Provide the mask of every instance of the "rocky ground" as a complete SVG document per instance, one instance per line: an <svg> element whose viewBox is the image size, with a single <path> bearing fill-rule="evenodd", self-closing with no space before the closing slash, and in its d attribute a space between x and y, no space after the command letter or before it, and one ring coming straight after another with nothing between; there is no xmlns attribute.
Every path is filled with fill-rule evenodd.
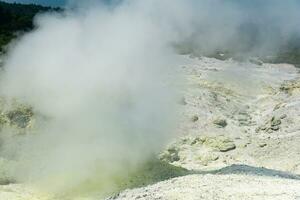
<svg viewBox="0 0 300 200"><path fill-rule="evenodd" d="M298 69L291 65L283 64L268 64L252 59L248 62L239 62L231 60L219 60L211 58L185 58L180 70L184 77L182 88L182 97L179 101L182 112L182 118L177 131L178 138L173 141L159 156L160 160L188 170L187 175L174 178L145 187L122 192L108 199L141 199L150 200L155 199L168 200L229 199L288 199L295 200L300 199L300 75ZM18 200L45 199L38 196L36 192L22 185L12 184L4 179L0 188L0 200ZM0 123L25 129L29 128L34 121L30 120L31 113L30 109L22 106L16 109L2 111Z"/></svg>
<svg viewBox="0 0 300 200"><path fill-rule="evenodd" d="M179 130L181 137L174 142L161 157L175 165L192 170L203 170L220 168L235 164L240 164L258 167L263 167L300 174L299 164L300 160L300 112L300 77L297 69L290 65L281 64L277 65L268 64L258 65L247 63L237 63L233 61L221 61L213 59L204 58L200 60L193 60L192 64L183 68L188 82L187 90L183 92L182 106L184 107L184 117Z"/></svg>
<svg viewBox="0 0 300 200"><path fill-rule="evenodd" d="M165 199L169 200L188 199L300 199L300 90L300 77L298 69L291 65L283 64L267 64L252 61L241 63L230 60L224 61L208 58L194 59L188 60L186 65L182 66L182 71L185 75L187 84L182 92L183 96L180 103L183 108L183 117L178 131L180 136L160 155L161 159L173 165L182 167L191 171L194 175L185 176L158 183L149 187L125 191L113 199Z"/></svg>
<svg viewBox="0 0 300 200"><path fill-rule="evenodd" d="M246 175L234 175L191 175L173 179L158 183L154 185L144 188L136 189L122 193L114 199L134 199L157 200L168 199L176 200L183 199L181 200L222 199L243 199L278 200L286 199L293 200L300 199L299 181L293 180L286 180L267 177L253 177Z"/></svg>

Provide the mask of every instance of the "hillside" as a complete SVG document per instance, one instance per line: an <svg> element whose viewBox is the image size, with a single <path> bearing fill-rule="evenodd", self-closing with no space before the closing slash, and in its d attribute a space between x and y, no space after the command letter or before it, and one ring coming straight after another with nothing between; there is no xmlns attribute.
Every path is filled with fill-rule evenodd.
<svg viewBox="0 0 300 200"><path fill-rule="evenodd" d="M52 10L58 10L58 8L45 7L31 4L32 5L26 5L14 3L13 4L0 1L0 51L3 51L3 47L8 44L11 40L11 39L15 38L17 34L15 33L19 32L30 31L33 27L33 20L34 16L38 13L47 11Z"/></svg>

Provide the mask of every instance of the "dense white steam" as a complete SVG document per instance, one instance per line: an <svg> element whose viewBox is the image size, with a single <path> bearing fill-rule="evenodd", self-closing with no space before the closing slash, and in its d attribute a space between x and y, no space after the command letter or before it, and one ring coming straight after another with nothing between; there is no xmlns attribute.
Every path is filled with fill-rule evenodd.
<svg viewBox="0 0 300 200"><path fill-rule="evenodd" d="M97 176L109 178L116 172L129 168L144 160L151 154L158 151L167 141L170 135L176 109L175 105L174 90L169 82L168 77L171 68L176 65L175 46L209 52L228 47L242 49L252 35L243 36L242 32L247 32L250 25L255 27L254 40L250 40L251 46L250 51L261 51L275 49L281 46L281 42L289 40L292 36L299 33L299 4L295 1L267 1L256 6L240 5L236 1L222 0L154 0L150 1L129 0L110 5L92 2L72 4L73 8L61 14L46 14L35 17L36 29L11 45L1 78L1 93L6 96L19 99L33 106L35 112L45 119L43 124L39 124L37 134L16 138L10 143L7 151L13 154L23 162L18 167L16 178L23 181L55 181L59 176L60 184L48 184L60 190L74 187L97 172ZM284 14L280 9L285 9ZM101 172L96 170L102 168Z"/></svg>
<svg viewBox="0 0 300 200"><path fill-rule="evenodd" d="M186 34L181 37L183 50L189 52L193 51L202 54L210 54L219 51L228 51L240 54L261 55L273 55L277 53L288 45L296 45L293 43L297 42L299 47L300 29L300 14L298 11L300 7L299 1L295 0L288 0L284 1L276 0L223 0L202 0L198 1L194 0L186 3L193 6L190 10L194 17L187 22L191 25L186 31Z"/></svg>
<svg viewBox="0 0 300 200"><path fill-rule="evenodd" d="M24 36L13 48L8 57L2 79L2 93L7 96L20 99L28 104L33 106L35 113L39 113L47 120L39 128L36 134L13 138L13 142L8 144L9 148L15 150L18 158L22 163L17 169L16 178L23 181L53 181L48 188L59 189L71 188L93 176L106 180L114 176L121 170L127 170L146 159L152 154L159 151L171 132L169 128L174 117L175 112L173 92L167 77L174 58L172 50L165 44L170 38L162 32L159 26L149 16L138 9L136 4L121 6L113 10L106 7L98 7L87 10L57 14L44 15L36 18L37 30Z"/></svg>

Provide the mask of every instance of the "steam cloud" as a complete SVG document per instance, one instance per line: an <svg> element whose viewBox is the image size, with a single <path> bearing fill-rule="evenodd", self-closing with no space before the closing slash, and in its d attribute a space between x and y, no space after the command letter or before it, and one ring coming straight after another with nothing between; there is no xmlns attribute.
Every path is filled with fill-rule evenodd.
<svg viewBox="0 0 300 200"><path fill-rule="evenodd" d="M148 1L126 0L108 4L91 1L80 3L74 0L70 3L73 9L68 9L63 13L50 13L37 16L35 20L36 29L14 42L10 47L1 79L1 91L3 95L20 99L34 107L34 111L46 117L46 122L38 126L38 133L21 137L10 143L7 151L12 152L23 163L17 167L16 179L24 181L54 180L60 176L61 184L52 184L55 190L75 187L87 178L94 175L96 169L101 168L100 177L108 181L116 173L136 165L161 148L171 137L170 133L176 111L174 87L167 83L169 73L178 62L174 47L187 48L205 53L211 53L219 49L236 49L251 52L274 52L300 32L300 23L299 2L295 0L238 1L228 0L156 0Z"/></svg>
<svg viewBox="0 0 300 200"><path fill-rule="evenodd" d="M21 181L46 182L47 188L56 191L71 189L92 176L96 176L109 184L110 179L121 171L130 169L146 159L152 154L156 152L165 144L174 113L172 88L169 88L166 78L170 67L172 51L166 47L165 41L170 40L161 31L157 24L138 7L143 5L129 3L114 9L100 5L94 8L61 14L52 14L40 16L36 18L37 29L31 33L24 36L13 48L6 61L5 70L2 80L3 86L2 90L6 96L15 97L34 107L35 113L40 113L48 120L39 126L38 133L14 139L13 143L9 144L10 151L16 149L17 158L23 162L16 169L16 178Z"/></svg>

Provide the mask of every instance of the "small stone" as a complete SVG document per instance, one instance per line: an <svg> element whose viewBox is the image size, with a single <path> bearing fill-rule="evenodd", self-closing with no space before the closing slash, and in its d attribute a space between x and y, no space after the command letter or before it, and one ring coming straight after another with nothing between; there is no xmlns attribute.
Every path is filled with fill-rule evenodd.
<svg viewBox="0 0 300 200"><path fill-rule="evenodd" d="M201 164L205 166L207 166L210 162L217 161L219 158L219 156L215 154L209 153L202 155L197 158L199 159Z"/></svg>
<svg viewBox="0 0 300 200"><path fill-rule="evenodd" d="M221 152L225 152L233 150L237 147L236 146L233 141L226 137L217 137L215 138L207 138L204 143L205 145L216 149L220 151Z"/></svg>
<svg viewBox="0 0 300 200"><path fill-rule="evenodd" d="M171 162L175 162L180 160L179 153L179 149L177 147L173 146L170 147L165 151L161 154L159 155L159 159L163 160L164 161Z"/></svg>
<svg viewBox="0 0 300 200"><path fill-rule="evenodd" d="M267 133L272 133L274 131L270 128L269 128L267 129L266 130Z"/></svg>
<svg viewBox="0 0 300 200"><path fill-rule="evenodd" d="M227 125L227 121L224 119L217 119L212 122L216 125L217 125L217 127L221 128L225 128Z"/></svg>
<svg viewBox="0 0 300 200"><path fill-rule="evenodd" d="M196 114L195 116L193 116L191 120L193 121L191 122L196 122L200 119L199 118Z"/></svg>
<svg viewBox="0 0 300 200"><path fill-rule="evenodd" d="M282 104L283 103L281 103L277 104L274 108L273 111L275 111L281 108Z"/></svg>
<svg viewBox="0 0 300 200"><path fill-rule="evenodd" d="M263 142L259 144L259 147L263 148L263 147L267 146L267 144Z"/></svg>
<svg viewBox="0 0 300 200"><path fill-rule="evenodd" d="M272 125L271 130L276 131L277 131L281 128L278 126L273 126Z"/></svg>
<svg viewBox="0 0 300 200"><path fill-rule="evenodd" d="M275 126L279 126L281 124L281 120L279 119L274 118L276 117L272 117L271 121L271 125L272 127Z"/></svg>
<svg viewBox="0 0 300 200"><path fill-rule="evenodd" d="M286 116L288 115L284 114L280 116L280 119L284 119L288 117Z"/></svg>
<svg viewBox="0 0 300 200"><path fill-rule="evenodd" d="M193 145L197 144L198 141L195 139L191 142L191 145Z"/></svg>
<svg viewBox="0 0 300 200"><path fill-rule="evenodd" d="M236 147L237 146L233 143L224 143L223 145L219 147L219 150L222 152L227 152L235 149Z"/></svg>
<svg viewBox="0 0 300 200"><path fill-rule="evenodd" d="M264 126L260 127L260 129L264 131L268 128L266 126Z"/></svg>

